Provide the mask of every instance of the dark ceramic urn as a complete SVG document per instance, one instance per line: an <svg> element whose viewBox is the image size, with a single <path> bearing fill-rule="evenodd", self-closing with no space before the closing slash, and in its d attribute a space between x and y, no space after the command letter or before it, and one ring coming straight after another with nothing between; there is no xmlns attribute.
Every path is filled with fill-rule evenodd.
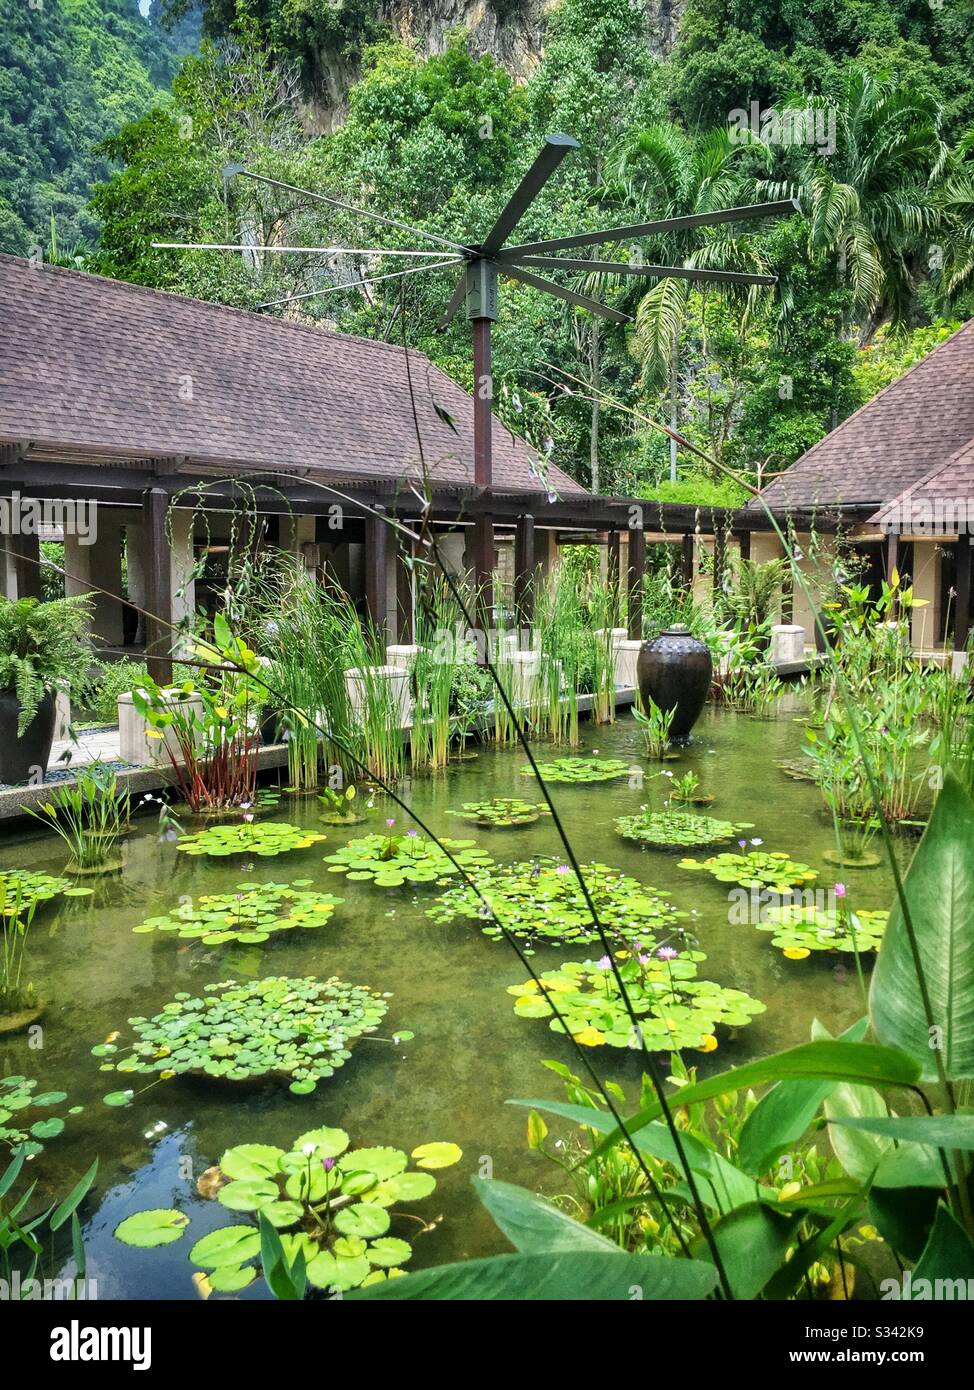
<svg viewBox="0 0 974 1390"><path fill-rule="evenodd" d="M41 769L41 781L48 765L56 722L56 705L54 693L47 690L39 701L35 715L22 734L18 736L17 729L21 707L15 693L11 691L0 691L0 783L20 784L36 776L37 769Z"/></svg>
<svg viewBox="0 0 974 1390"><path fill-rule="evenodd" d="M650 700L662 710L676 710L670 732L673 739L686 739L702 710L710 688L712 675L712 659L707 645L695 638L685 626L673 625L654 639L643 643L638 656L637 675L641 699L647 707Z"/></svg>

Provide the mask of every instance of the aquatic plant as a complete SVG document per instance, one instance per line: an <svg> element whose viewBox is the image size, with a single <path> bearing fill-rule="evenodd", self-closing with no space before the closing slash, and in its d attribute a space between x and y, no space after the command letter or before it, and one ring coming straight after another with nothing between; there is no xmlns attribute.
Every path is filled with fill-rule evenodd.
<svg viewBox="0 0 974 1390"><path fill-rule="evenodd" d="M298 1136L289 1151L264 1143L243 1143L225 1151L218 1164L204 1171L196 1186L201 1195L256 1223L215 1227L194 1243L189 1260L206 1272L202 1292L237 1292L262 1275L276 1297L290 1284L289 1296L302 1297L306 1287L338 1293L405 1275L402 1266L413 1257L412 1241L389 1233L397 1214L389 1208L426 1199L438 1185L430 1170L454 1165L463 1154L453 1143L425 1143L408 1155L395 1147L349 1148L349 1133L339 1128L321 1127ZM141 1250L166 1245L181 1238L190 1218L173 1208L136 1212L114 1228L115 1239ZM269 1252L283 1256L283 1270L268 1269ZM264 1234L265 1224L280 1233L276 1242ZM420 1222L420 1234L433 1229L435 1223Z"/></svg>
<svg viewBox="0 0 974 1390"><path fill-rule="evenodd" d="M516 827L537 822L540 818L552 814L546 803L535 803L516 798L495 797L483 801L462 803L460 810L452 810L447 813L482 827Z"/></svg>
<svg viewBox="0 0 974 1390"><path fill-rule="evenodd" d="M5 1300L35 1300L43 1298L85 1298L89 1292L86 1286L86 1261L82 1230L77 1210L96 1178L98 1169L97 1158L63 1200L53 1202L38 1214L25 1217L25 1211L35 1191L36 1182L31 1182L22 1192L17 1186L30 1155L30 1145L21 1144L16 1147L5 1169L0 1172L0 1282ZM62 1279L65 1253L63 1235L56 1234L69 1223L74 1269L73 1278Z"/></svg>
<svg viewBox="0 0 974 1390"><path fill-rule="evenodd" d="M472 869L491 863L491 856L485 851L477 849L473 840L442 838L437 842L420 837L415 831L402 834L373 834L354 839L341 849L324 857L330 872L344 875L351 881L370 881L382 888L434 883L455 875L457 871L444 850L449 850L457 862L465 868Z"/></svg>
<svg viewBox="0 0 974 1390"><path fill-rule="evenodd" d="M793 860L784 852L746 851L742 848L742 852L722 852L703 861L687 858L679 861L680 867L709 873L720 883L734 883L746 888L767 888L784 893L795 887L815 880L819 875L807 865Z"/></svg>
<svg viewBox="0 0 974 1390"><path fill-rule="evenodd" d="M28 907L36 907L59 896L67 896L71 887L70 879L60 876L54 876L41 871L18 869L0 870L0 916L9 916Z"/></svg>
<svg viewBox="0 0 974 1390"><path fill-rule="evenodd" d="M169 914L150 917L132 929L135 933L148 934L157 931L175 932L179 939L198 940L208 947L233 941L245 944L261 944L277 933L293 929L313 929L326 925L343 899L311 889L312 880L306 879L285 883L241 883L233 893L204 894L184 902Z"/></svg>
<svg viewBox="0 0 974 1390"><path fill-rule="evenodd" d="M299 849L304 849L326 840L323 834L284 822L263 822L244 821L227 824L210 825L199 831L182 835L177 844L177 849L191 856L227 857L231 855L252 854L258 857L273 857Z"/></svg>
<svg viewBox="0 0 974 1390"><path fill-rule="evenodd" d="M576 1042L588 1046L609 1046L669 1052L688 1047L708 1052L719 1046L714 1033L717 1025L744 1026L767 1007L741 991L696 978L698 963L706 958L702 952L660 948L655 952L617 953L616 962L628 996L628 1006L608 957L598 961L570 962L540 975L540 986L532 979L507 989L516 998L515 1011L520 1018L549 1018L552 1031L569 1033ZM554 995L561 1020L555 1014L548 996ZM630 1009L638 1017L638 1037L631 1020Z"/></svg>
<svg viewBox="0 0 974 1390"><path fill-rule="evenodd" d="M663 759L667 757L670 743L670 731L676 715L676 706L665 711L650 700L645 711L637 704L632 706L632 714L642 731L647 756L656 759Z"/></svg>
<svg viewBox="0 0 974 1390"><path fill-rule="evenodd" d="M175 687L162 687L149 678L132 691L133 706L147 724L147 737L164 741L179 792L193 812L220 810L253 803L260 741L258 714L267 696L258 659L242 638L233 634L225 617L218 613L213 620L213 641L196 640L191 654L200 664L195 675Z"/></svg>
<svg viewBox="0 0 974 1390"><path fill-rule="evenodd" d="M93 764L77 771L75 785L65 784L54 791L48 801L37 808L22 807L26 813L55 831L71 851L72 856L66 871L83 874L105 872L122 866L115 849L128 828L131 808L129 792L121 787L114 771Z"/></svg>
<svg viewBox="0 0 974 1390"><path fill-rule="evenodd" d="M128 1020L137 1040L128 1051L119 1043L100 1043L91 1053L103 1060L101 1069L118 1072L119 1076L156 1074L162 1079L177 1075L203 1075L236 1083L269 1077L290 1081L289 1090L300 1095L312 1093L318 1080L329 1077L350 1058L354 1040L373 1032L388 1010L387 996L337 979L271 977L244 983L229 980L205 986L202 997L181 992L153 1018L136 1017ZM123 1091L105 1099L110 1104L121 1104L132 1095ZM398 1040L406 1040L412 1034L398 1033Z"/></svg>
<svg viewBox="0 0 974 1390"><path fill-rule="evenodd" d="M22 1147L26 1157L34 1156L43 1150L43 1142L57 1137L65 1128L65 1119L55 1115L37 1118L27 1113L63 1104L68 1095L62 1091L49 1091L37 1092L38 1080L21 1075L10 1075L0 1079L0 1142L14 1148ZM72 1106L65 1113L72 1116L82 1113L83 1106Z"/></svg>
<svg viewBox="0 0 974 1390"><path fill-rule="evenodd" d="M593 783L613 780L642 770L622 760L611 758L566 756L538 764L538 772L545 782L558 783ZM534 776L534 770L530 766L520 769L522 775Z"/></svg>
<svg viewBox="0 0 974 1390"><path fill-rule="evenodd" d="M772 932L772 944L779 948L788 959L805 959L814 951L846 952L861 954L878 950L889 918L889 911L863 909L853 912L842 907L827 909L809 905L784 903L767 907L756 924L760 930Z"/></svg>
<svg viewBox="0 0 974 1390"><path fill-rule="evenodd" d="M500 939L505 932L534 943L585 945L600 940L580 882L570 866L554 858L538 858L473 873L473 886L464 882L446 890L426 912L435 922L448 923L460 918L482 921L484 934ZM582 873L604 930L611 936L655 944L658 933L680 930L677 924L688 916L633 878L601 863L582 865Z"/></svg>
<svg viewBox="0 0 974 1390"><path fill-rule="evenodd" d="M637 842L658 847L688 847L709 845L737 838L744 831L754 827L748 822L731 823L712 817L677 811L651 811L645 810L636 815L616 818L614 824L621 835Z"/></svg>
<svg viewBox="0 0 974 1390"><path fill-rule="evenodd" d="M704 793L700 791L700 778L692 771L687 771L681 778L673 778L670 784L668 795L668 800L690 805L706 805L712 803L715 799L713 794ZM661 774L670 778L670 773Z"/></svg>
<svg viewBox="0 0 974 1390"><path fill-rule="evenodd" d="M327 788L319 794L318 799L326 809L318 818L325 823L336 825L353 825L363 823L367 818L356 802L357 791L355 785L351 784L342 791L331 788Z"/></svg>
<svg viewBox="0 0 974 1390"><path fill-rule="evenodd" d="M410 734L410 758L413 769L431 771L445 767L448 761L452 731L452 707L455 676L458 666L466 655L466 644L456 638L464 626L460 610L444 580L424 562L407 557L404 562L410 566L416 578L414 642L417 648L411 674L415 700L413 722Z"/></svg>

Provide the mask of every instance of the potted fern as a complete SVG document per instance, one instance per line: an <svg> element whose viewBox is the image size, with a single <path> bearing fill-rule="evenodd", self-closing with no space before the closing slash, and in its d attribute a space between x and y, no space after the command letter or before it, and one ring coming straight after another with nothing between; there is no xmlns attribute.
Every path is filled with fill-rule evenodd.
<svg viewBox="0 0 974 1390"><path fill-rule="evenodd" d="M43 780L50 754L55 724L55 702L57 686L68 686L77 694L87 679L91 650L87 634L92 605L83 595L43 603L30 597L17 600L0 598L0 783L16 784L32 779Z"/></svg>

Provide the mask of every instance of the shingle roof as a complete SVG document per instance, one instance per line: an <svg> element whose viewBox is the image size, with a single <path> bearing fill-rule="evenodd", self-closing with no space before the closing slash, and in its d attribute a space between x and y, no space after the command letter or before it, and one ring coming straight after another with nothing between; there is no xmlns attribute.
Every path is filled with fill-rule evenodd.
<svg viewBox="0 0 974 1390"><path fill-rule="evenodd" d="M870 521L892 525L909 531L912 518L919 532L925 525L945 523L952 516L967 517L969 503L974 507L974 437L942 464L935 467L870 517ZM945 525L948 531L956 530L956 526Z"/></svg>
<svg viewBox="0 0 974 1390"><path fill-rule="evenodd" d="M787 508L832 504L880 507L945 463L974 438L974 318L822 439L762 491L765 502L779 513ZM747 510L761 509L752 500Z"/></svg>
<svg viewBox="0 0 974 1390"><path fill-rule="evenodd" d="M345 474L371 480L420 476L420 463L403 348L56 267L32 266L22 259L0 254L0 442L31 442L33 455L61 460L115 462L160 457L182 459L184 470L277 469ZM473 485L472 398L419 351L408 357L423 447L433 484ZM538 492L542 486L529 470L535 454L497 421L494 432L494 481L499 490ZM551 486L564 495L586 492L560 469L549 469Z"/></svg>

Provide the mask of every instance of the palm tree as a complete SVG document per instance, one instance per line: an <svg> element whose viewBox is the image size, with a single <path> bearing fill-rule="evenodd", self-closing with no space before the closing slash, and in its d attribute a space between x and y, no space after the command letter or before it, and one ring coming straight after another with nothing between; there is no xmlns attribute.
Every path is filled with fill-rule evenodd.
<svg viewBox="0 0 974 1390"><path fill-rule="evenodd" d="M930 266L930 270L943 269L945 273L941 281L941 297L945 306L969 288L974 278L974 127L961 138L950 158L947 173L937 200L946 220L946 256L942 255L944 248L938 248L937 263Z"/></svg>
<svg viewBox="0 0 974 1390"><path fill-rule="evenodd" d="M771 156L760 141L736 138L729 128L719 128L694 138L672 124L658 124L638 134L617 153L610 170L627 202L648 218L669 218L755 202L754 155L765 164ZM656 282L636 305L632 350L640 362L644 386L651 390L668 386L671 427L678 427L679 340L695 292L701 294L705 306L708 295L723 295L739 305L742 332L758 301L759 287L718 286L697 291L691 282L667 277ZM652 253L655 259L691 267L767 273L768 269L753 238L739 239L731 226L717 226L670 234ZM675 453L671 447L671 475L675 469Z"/></svg>
<svg viewBox="0 0 974 1390"><path fill-rule="evenodd" d="M936 99L904 82L874 75L855 65L846 72L834 104L824 97L792 97L779 108L799 119L806 112L833 123L828 151L818 148L813 141L797 146L797 182L765 184L764 196L799 196L809 223L809 252L816 257L835 256L840 278L849 285L860 324L860 342L867 343L884 322L906 323L912 299L914 272L926 251L921 239L934 233L943 220L935 192L949 152L941 137L941 109Z"/></svg>

